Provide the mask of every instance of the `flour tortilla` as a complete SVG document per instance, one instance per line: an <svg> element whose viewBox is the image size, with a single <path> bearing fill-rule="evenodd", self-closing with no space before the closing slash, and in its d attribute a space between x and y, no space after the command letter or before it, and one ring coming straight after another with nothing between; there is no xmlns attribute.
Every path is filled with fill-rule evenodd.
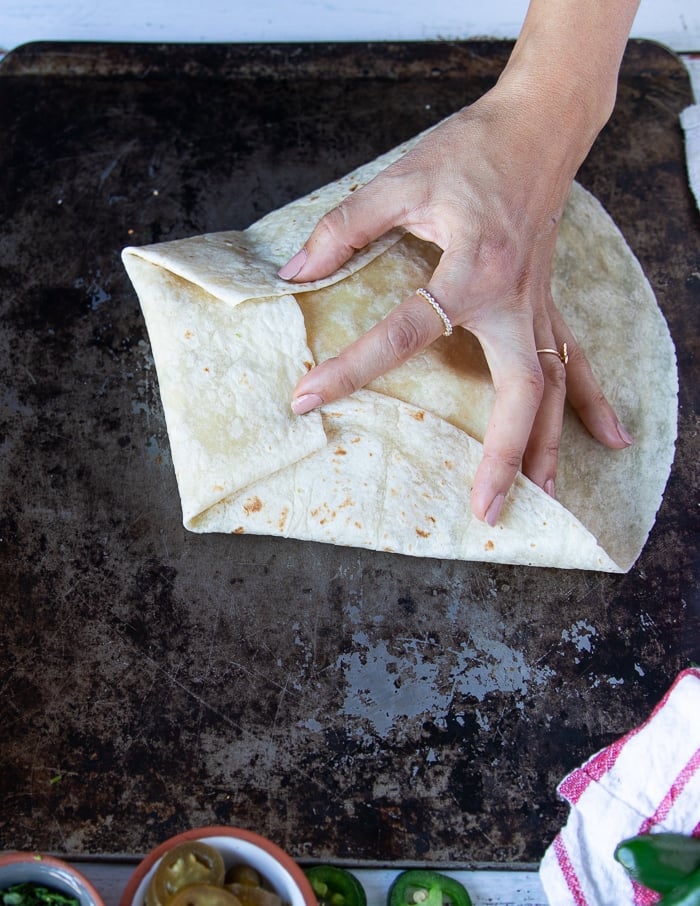
<svg viewBox="0 0 700 906"><path fill-rule="evenodd" d="M320 216L410 148L411 141L337 181L264 217L246 230L211 234L123 251L123 261L141 302L153 350L186 528L196 532L256 533L397 552L405 555L620 572L627 571L638 557L654 521L672 463L676 433L678 384L675 354L668 328L638 262L600 203L575 184L561 227L552 286L558 307L584 347L606 394L637 442L625 451L609 451L592 439L573 412L566 410L555 501L520 474L508 496L499 524L494 529L472 518L468 500L495 391L476 339L461 328L349 398L298 418L290 412L291 390L306 369L340 351L430 277L440 250L398 230L365 248L331 277L293 288L276 276L278 268L300 248Z"/></svg>

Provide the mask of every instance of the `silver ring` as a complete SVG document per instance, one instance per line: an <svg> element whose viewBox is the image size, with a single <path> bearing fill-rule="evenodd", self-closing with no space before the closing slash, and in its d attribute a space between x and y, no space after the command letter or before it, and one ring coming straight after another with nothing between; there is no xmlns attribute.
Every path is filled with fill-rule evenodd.
<svg viewBox="0 0 700 906"><path fill-rule="evenodd" d="M443 334L445 336L449 336L453 333L453 328L450 320L446 313L442 307L428 290L422 287L416 290L416 294L421 296L426 302L428 302L441 319L444 327Z"/></svg>

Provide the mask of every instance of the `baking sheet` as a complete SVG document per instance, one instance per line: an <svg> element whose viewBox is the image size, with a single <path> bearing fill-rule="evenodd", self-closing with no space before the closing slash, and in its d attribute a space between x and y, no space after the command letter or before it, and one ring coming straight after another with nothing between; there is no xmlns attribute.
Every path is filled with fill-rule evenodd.
<svg viewBox="0 0 700 906"><path fill-rule="evenodd" d="M0 846L82 853L139 853L191 825L232 822L265 833L301 860L330 858L358 865L412 864L528 866L536 862L566 816L554 788L568 770L644 718L679 669L700 658L697 558L697 304L700 299L700 228L686 180L677 114L691 101L687 75L678 59L657 45L633 41L626 56L616 112L579 176L614 216L651 280L678 347L681 394L678 452L664 502L646 549L629 575L617 576L431 561L275 539L191 535L184 532L150 349L138 304L118 258L121 247L245 226L268 211L342 174L445 116L493 84L510 51L504 42L367 45L201 46L41 44L15 50L0 63L0 447L0 611L3 621L0 700L6 730L0 750Z"/></svg>

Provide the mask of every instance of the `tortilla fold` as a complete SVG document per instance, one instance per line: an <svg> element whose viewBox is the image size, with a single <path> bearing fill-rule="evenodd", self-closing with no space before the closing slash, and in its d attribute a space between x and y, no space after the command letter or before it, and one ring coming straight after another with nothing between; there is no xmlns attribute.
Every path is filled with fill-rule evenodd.
<svg viewBox="0 0 700 906"><path fill-rule="evenodd" d="M631 448L614 452L595 442L568 406L565 413L555 501L521 474L507 497L498 526L492 528L471 516L469 497L495 392L476 338L460 328L350 397L300 417L290 412L292 390L307 368L336 354L429 280L440 253L435 247L397 229L359 252L335 274L321 281L293 286L277 277L277 270L302 246L320 217L411 147L416 138L329 185L267 215L246 230L210 234L122 251L124 264L139 297L153 351L186 529L197 532L255 533L381 550L414 556L614 572L627 572L639 555L654 523L673 460L676 435L678 381L674 346L665 321L639 263L599 201L575 183L560 228L551 287L556 304L585 351L609 401L636 441Z"/></svg>

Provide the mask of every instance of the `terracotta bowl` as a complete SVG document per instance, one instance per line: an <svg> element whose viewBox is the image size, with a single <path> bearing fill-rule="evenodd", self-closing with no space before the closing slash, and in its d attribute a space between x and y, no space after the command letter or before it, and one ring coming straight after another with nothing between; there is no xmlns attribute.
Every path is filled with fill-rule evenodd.
<svg viewBox="0 0 700 906"><path fill-rule="evenodd" d="M78 899L81 906L104 906L103 900L90 881L71 865L54 857L32 852L14 852L0 855L0 891L18 883L31 882L47 886Z"/></svg>
<svg viewBox="0 0 700 906"><path fill-rule="evenodd" d="M172 848L186 841L200 840L216 848L223 857L226 870L238 863L244 863L257 870L288 906L317 906L317 900L306 877L300 867L277 845L255 833L244 829L222 826L213 826L189 830L167 840L149 853L137 867L127 884L120 901L120 906L144 906L146 890L161 857Z"/></svg>

